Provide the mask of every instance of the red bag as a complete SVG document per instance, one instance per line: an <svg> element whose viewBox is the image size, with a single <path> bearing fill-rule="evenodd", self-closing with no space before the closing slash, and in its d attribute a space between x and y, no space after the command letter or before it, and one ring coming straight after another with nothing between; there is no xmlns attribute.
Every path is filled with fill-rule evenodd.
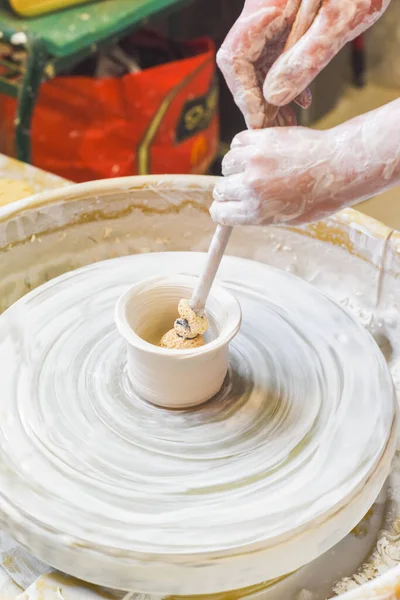
<svg viewBox="0 0 400 600"><path fill-rule="evenodd" d="M205 173L216 155L219 133L217 112L218 94L215 76L215 50L211 40L202 39L184 44L186 58L116 78L97 79L79 76L57 77L41 86L32 124L32 145L33 165L76 182L103 178L152 173ZM16 103L13 99L0 94L1 144L3 153L12 154L14 142L14 123Z"/></svg>

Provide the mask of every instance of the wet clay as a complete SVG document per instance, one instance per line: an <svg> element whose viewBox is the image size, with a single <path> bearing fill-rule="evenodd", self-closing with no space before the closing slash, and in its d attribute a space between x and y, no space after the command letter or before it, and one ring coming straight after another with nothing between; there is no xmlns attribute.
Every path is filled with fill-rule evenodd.
<svg viewBox="0 0 400 600"><path fill-rule="evenodd" d="M173 299L173 312L184 289L169 276L163 288L160 282L143 284L143 279L184 270L188 295L204 264L204 256L191 253L164 253L100 262L62 276L24 296L0 317L1 410L0 433L0 500L5 528L42 560L74 575L106 586L167 595L206 594L249 586L292 572L331 547L358 523L376 498L389 472L396 431L394 390L388 367L375 342L347 311L313 287L287 273L250 261L225 256L219 271L223 287L241 303L243 325L232 340L232 326L226 326L228 343L221 349L229 359L229 375L212 399L197 409L170 411L146 403L136 390L139 358L142 387L170 375L169 385L182 386L175 373L186 373L194 361L193 377L203 368L201 381L186 387L203 388L210 380L224 333L223 322L233 313L225 298L209 298L208 313L211 330L217 324L216 338L194 352L169 352L139 337L160 297ZM115 328L114 311L119 297L139 286L121 307L128 331L124 340Z"/></svg>

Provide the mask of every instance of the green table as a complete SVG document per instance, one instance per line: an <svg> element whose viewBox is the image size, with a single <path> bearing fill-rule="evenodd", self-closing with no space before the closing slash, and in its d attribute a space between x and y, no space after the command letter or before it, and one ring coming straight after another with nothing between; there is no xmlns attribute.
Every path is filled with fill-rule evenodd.
<svg viewBox="0 0 400 600"><path fill-rule="evenodd" d="M22 72L22 76L18 84L5 77L0 76L0 92L18 98L18 104L16 124L16 146L17 158L24 162L31 162L30 130L33 111L41 82L54 76L98 50L114 44L128 33L141 26L151 17L172 13L192 0L100 0L73 7L60 12L53 13L34 18L21 18L15 15L9 7L7 0L0 0L0 40L15 44L20 42L27 47L28 54L27 63ZM15 65L1 59L0 64L11 72L17 70Z"/></svg>

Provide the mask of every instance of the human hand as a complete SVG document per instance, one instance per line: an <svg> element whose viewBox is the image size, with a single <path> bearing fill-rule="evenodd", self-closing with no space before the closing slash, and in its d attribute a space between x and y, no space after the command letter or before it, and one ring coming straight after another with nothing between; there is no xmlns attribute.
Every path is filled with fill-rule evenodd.
<svg viewBox="0 0 400 600"><path fill-rule="evenodd" d="M282 224L297 225L318 220L344 207L369 197L400 182L400 99L328 131L319 131L300 127L274 128L246 131L236 136L222 164L223 177L217 183L214 190L214 202L211 208L211 217L219 223L228 226Z"/></svg>
<svg viewBox="0 0 400 600"><path fill-rule="evenodd" d="M211 208L211 215L214 220L224 225L262 225L286 223L296 223L308 213L309 220L313 220L313 215L319 207L330 200L333 182L338 183L338 177L332 160L338 152L332 134L299 127L271 128L260 130L246 131L237 135L232 142L231 149L224 158L222 165L223 178L216 184L214 191L214 202Z"/></svg>
<svg viewBox="0 0 400 600"><path fill-rule="evenodd" d="M316 17L315 13L322 0L246 0L242 13L232 28L217 55L217 61L236 102L243 114L248 128L257 129L271 125L266 117L268 103L283 107L278 115L278 120L272 124L289 125L294 123L293 114L286 105L294 100L305 109L311 103L311 97L307 87L344 45L370 27L386 9L391 0L323 0ZM304 30L308 30L294 46L283 52L289 36L295 36L297 32L291 30L294 24Z"/></svg>

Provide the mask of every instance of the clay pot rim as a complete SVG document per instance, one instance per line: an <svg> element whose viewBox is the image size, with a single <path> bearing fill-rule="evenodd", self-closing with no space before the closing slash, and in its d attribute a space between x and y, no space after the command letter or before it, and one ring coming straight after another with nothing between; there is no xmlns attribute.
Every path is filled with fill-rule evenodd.
<svg viewBox="0 0 400 600"><path fill-rule="evenodd" d="M215 283L211 289L210 296L218 295L223 297L225 307L230 310L232 325L224 334L219 334L215 339L201 347L193 349L173 349L163 348L146 341L133 330L128 323L126 317L126 308L131 298L144 286L154 283L169 280L181 281L183 285L194 287L198 277L176 273L176 274L150 277L135 284L120 296L116 304L114 315L116 326L120 334L129 345L153 355L173 357L184 357L201 356L220 349L228 344L236 335L240 328L242 320L242 313L240 304L236 298L220 284Z"/></svg>

